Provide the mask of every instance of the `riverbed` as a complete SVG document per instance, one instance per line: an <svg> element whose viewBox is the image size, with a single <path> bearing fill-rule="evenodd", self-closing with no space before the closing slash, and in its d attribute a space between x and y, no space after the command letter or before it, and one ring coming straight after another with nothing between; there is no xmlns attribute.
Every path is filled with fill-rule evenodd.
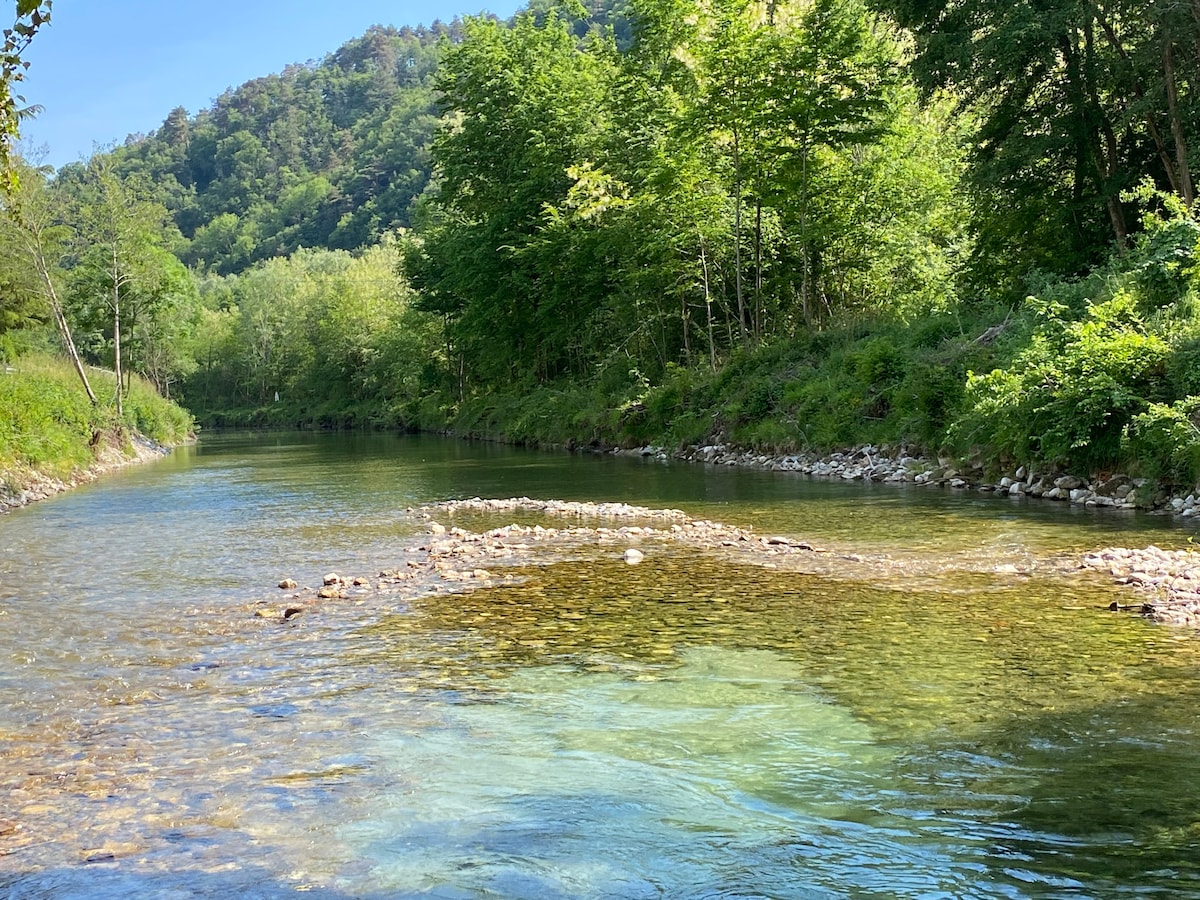
<svg viewBox="0 0 1200 900"><path fill-rule="evenodd" d="M273 434L210 437L165 459L0 518L0 892L13 897L223 896L418 897L1200 897L1200 640L1107 607L1127 595L1100 574L1074 569L1085 551L1112 545L1186 547L1191 532L1153 516L891 486L824 483L786 474L622 458L578 457L422 437ZM823 551L758 554L631 533L609 540L511 540L513 555L461 568L470 577L425 576L430 542L502 528L664 528L664 522L570 520L533 509L453 511L428 505L455 498L522 496L667 508L763 536ZM336 571L346 582L336 598L291 600ZM636 544L646 557L630 566L623 551ZM255 613L304 605L291 617Z"/></svg>

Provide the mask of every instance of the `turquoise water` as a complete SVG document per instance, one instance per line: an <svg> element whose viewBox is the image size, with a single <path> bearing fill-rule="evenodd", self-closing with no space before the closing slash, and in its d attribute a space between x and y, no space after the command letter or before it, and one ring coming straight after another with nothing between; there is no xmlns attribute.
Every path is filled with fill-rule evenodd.
<svg viewBox="0 0 1200 900"><path fill-rule="evenodd" d="M1117 589L1063 565L1082 549L1114 544L1184 546L1189 534L1154 518L915 489L822 483L788 475L554 454L429 438L274 434L212 437L163 461L0 519L0 895L17 897L220 896L420 897L1200 897L1200 647L1195 637L1104 610ZM463 593L421 585L401 594L352 597L282 623L252 615L284 575L314 585L325 571L367 575L402 565L425 540L418 504L454 497L515 496L636 502L810 540L832 551L818 571L775 568L683 547L651 549L643 565L627 567L612 547L583 548L568 559L532 554L505 580ZM463 527L491 527L497 517L461 516Z"/></svg>

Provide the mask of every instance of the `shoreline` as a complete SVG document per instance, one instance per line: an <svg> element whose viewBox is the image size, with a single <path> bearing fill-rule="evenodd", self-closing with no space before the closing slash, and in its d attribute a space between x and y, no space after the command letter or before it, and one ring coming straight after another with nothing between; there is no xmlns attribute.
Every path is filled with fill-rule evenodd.
<svg viewBox="0 0 1200 900"><path fill-rule="evenodd" d="M701 464L791 472L823 480L925 485L956 490L1057 501L1079 506L1141 511L1185 519L1200 515L1200 497L1195 490L1184 494L1171 492L1150 480L1113 472L1102 477L1087 477L1051 469L1037 470L1023 466L994 480L986 477L983 465L962 466L949 458L934 459L909 453L907 448L877 447L869 444L826 454L806 453L769 453L718 444L692 446L673 451L655 445L633 448L597 448L589 452Z"/></svg>
<svg viewBox="0 0 1200 900"><path fill-rule="evenodd" d="M85 484L89 484L106 475L128 467L161 458L174 450L139 434L130 435L128 447L106 445L86 468L76 470L64 478L53 477L29 466L17 466L0 471L0 515L4 514L53 497Z"/></svg>

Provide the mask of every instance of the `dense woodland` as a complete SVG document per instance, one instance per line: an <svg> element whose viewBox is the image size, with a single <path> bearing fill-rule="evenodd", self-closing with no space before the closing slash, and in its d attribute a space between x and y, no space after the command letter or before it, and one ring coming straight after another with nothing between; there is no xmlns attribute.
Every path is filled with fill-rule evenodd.
<svg viewBox="0 0 1200 900"><path fill-rule="evenodd" d="M999 465L1034 463L1085 472L1119 467L1177 484L1200 478L1200 307L1191 151L1200 136L1200 2L924 0L592 0L588 4L536 0L509 22L481 16L428 27L376 27L325 57L244 84L195 114L173 109L158 130L53 173L19 161L0 242L0 353L10 365L37 354L78 355L81 392L89 364L111 370L122 385L139 376L210 424L369 425L457 430L527 441L684 444L713 438L775 449L827 449L870 440Z"/></svg>

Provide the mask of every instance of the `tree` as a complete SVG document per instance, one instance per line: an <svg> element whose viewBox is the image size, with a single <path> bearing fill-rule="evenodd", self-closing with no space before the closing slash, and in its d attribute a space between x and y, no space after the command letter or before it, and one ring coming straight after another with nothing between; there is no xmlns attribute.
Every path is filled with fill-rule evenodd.
<svg viewBox="0 0 1200 900"><path fill-rule="evenodd" d="M571 351L596 298L578 291L566 279L546 277L548 247L538 237L548 207L563 202L574 183L568 171L600 155L608 132L609 95L615 66L612 45L594 41L581 49L567 23L552 11L540 24L533 15L521 15L509 28L488 19L467 19L464 42L447 52L438 84L447 121L434 146L438 178L435 215L418 252L409 256L408 272L424 294L424 308L448 317L450 337L469 367L486 379L546 380L577 370L581 361Z"/></svg>
<svg viewBox="0 0 1200 900"><path fill-rule="evenodd" d="M13 285L15 293L39 298L49 310L63 345L92 404L98 403L75 343L59 289L60 264L67 251L70 230L60 223L61 202L47 186L43 172L18 163L12 170L18 175L8 193L3 222L3 245L13 269L24 275L19 285Z"/></svg>
<svg viewBox="0 0 1200 900"><path fill-rule="evenodd" d="M79 229L77 233L79 262L71 271L71 294L77 316L92 323L98 335L108 331L117 386L115 398L118 416L123 415L125 357L122 346L133 325L161 315L169 279L165 268L179 265L162 247L168 215L162 205L143 199L148 191L118 177L107 160L98 155L87 166L75 199ZM99 312L104 310L110 328L101 330Z"/></svg>
<svg viewBox="0 0 1200 900"><path fill-rule="evenodd" d="M1200 8L1194 3L1160 3L1153 0L876 0L916 37L913 71L928 96L943 88L955 92L963 112L976 120L969 178L974 190L980 255L994 263L989 272L1005 269L1019 276L1034 266L1052 271L1077 272L1098 260L1112 244L1124 249L1138 223L1128 193L1146 177L1190 206L1195 195L1189 154L1200 130L1195 84L1200 73Z"/></svg>
<svg viewBox="0 0 1200 900"><path fill-rule="evenodd" d="M34 110L20 106L24 98L13 91L22 80L29 63L20 57L40 28L50 20L52 0L15 0L16 21L13 26L3 32L3 43L0 47L0 183L5 190L14 191L18 182L17 171L13 164L12 145L19 136L20 121Z"/></svg>

